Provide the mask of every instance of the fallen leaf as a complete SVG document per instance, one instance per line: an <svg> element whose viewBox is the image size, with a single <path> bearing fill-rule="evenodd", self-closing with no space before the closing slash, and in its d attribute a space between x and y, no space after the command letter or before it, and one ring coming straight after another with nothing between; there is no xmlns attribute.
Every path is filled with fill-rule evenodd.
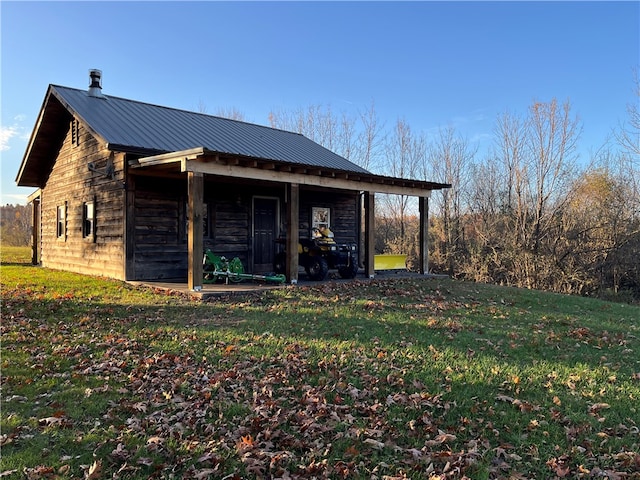
<svg viewBox="0 0 640 480"><path fill-rule="evenodd" d="M165 439L161 437L157 436L152 436L154 437L150 437L147 441L147 444L160 444L164 443Z"/></svg>
<svg viewBox="0 0 640 480"><path fill-rule="evenodd" d="M501 394L500 394L495 398L499 401L508 402L508 403L512 403L514 402L514 398Z"/></svg>
<svg viewBox="0 0 640 480"><path fill-rule="evenodd" d="M93 463L89 468L86 474L85 479L86 480L96 480L101 477L100 476L102 471L102 464L101 460L97 460L93 462Z"/></svg>
<svg viewBox="0 0 640 480"><path fill-rule="evenodd" d="M24 468L23 472L28 480L39 480L43 478L47 478L51 476L51 475L55 473L54 469L52 467L42 466L38 466L34 468Z"/></svg>
<svg viewBox="0 0 640 480"><path fill-rule="evenodd" d="M589 406L589 413L596 413L603 409L607 409L610 408L610 405L606 403L596 403Z"/></svg>
<svg viewBox="0 0 640 480"><path fill-rule="evenodd" d="M381 450L385 447L384 443L371 438L364 439L364 443L372 446L377 449Z"/></svg>
<svg viewBox="0 0 640 480"><path fill-rule="evenodd" d="M197 471L194 475L194 479L205 479L216 473L217 473L217 469L205 469ZM230 477L233 478L235 477Z"/></svg>
<svg viewBox="0 0 640 480"><path fill-rule="evenodd" d="M63 416L52 416L50 417L45 417L38 420L39 425L45 427L54 427L67 428L71 427L71 423L69 419Z"/></svg>
<svg viewBox="0 0 640 480"><path fill-rule="evenodd" d="M351 456L355 456L359 455L360 452L359 451L354 445L351 445L345 449L345 454Z"/></svg>

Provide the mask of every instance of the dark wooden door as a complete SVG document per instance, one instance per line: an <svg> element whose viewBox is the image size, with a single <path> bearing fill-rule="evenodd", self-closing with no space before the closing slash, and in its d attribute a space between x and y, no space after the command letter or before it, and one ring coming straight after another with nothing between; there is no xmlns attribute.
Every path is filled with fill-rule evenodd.
<svg viewBox="0 0 640 480"><path fill-rule="evenodd" d="M277 211L278 203L277 199L269 198L261 198L255 197L253 205L253 257L254 259L253 272L257 273L272 272L276 245L275 242L277 234Z"/></svg>

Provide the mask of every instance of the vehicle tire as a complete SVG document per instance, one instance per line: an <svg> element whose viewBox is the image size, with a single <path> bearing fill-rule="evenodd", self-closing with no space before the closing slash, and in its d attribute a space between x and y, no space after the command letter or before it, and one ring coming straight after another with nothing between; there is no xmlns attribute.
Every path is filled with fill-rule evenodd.
<svg viewBox="0 0 640 480"><path fill-rule="evenodd" d="M358 263L357 258L351 257L348 265L341 267L338 269L340 277L344 279L353 279L357 275L358 269Z"/></svg>
<svg viewBox="0 0 640 480"><path fill-rule="evenodd" d="M311 257L305 270L307 274L311 280L320 281L324 280L327 277L329 269L326 259L322 257Z"/></svg>

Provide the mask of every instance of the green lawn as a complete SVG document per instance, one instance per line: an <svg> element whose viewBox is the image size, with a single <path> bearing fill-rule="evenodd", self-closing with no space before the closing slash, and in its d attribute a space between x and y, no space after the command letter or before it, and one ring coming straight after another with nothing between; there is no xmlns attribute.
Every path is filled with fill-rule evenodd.
<svg viewBox="0 0 640 480"><path fill-rule="evenodd" d="M203 304L114 281L27 266L31 254L2 248L2 407L0 476L10 478L379 478L443 479L448 478L640 478L640 307L597 300L447 280L391 278L278 289L258 295L227 297Z"/></svg>

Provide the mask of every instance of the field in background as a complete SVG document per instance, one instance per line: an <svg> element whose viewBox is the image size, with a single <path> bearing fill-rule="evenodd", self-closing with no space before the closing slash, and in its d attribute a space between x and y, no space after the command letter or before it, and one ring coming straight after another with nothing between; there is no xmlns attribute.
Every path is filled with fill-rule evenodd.
<svg viewBox="0 0 640 480"><path fill-rule="evenodd" d="M0 250L2 262L2 264L29 264L31 261L31 256L32 252L30 247L20 246L10 246L2 245Z"/></svg>

